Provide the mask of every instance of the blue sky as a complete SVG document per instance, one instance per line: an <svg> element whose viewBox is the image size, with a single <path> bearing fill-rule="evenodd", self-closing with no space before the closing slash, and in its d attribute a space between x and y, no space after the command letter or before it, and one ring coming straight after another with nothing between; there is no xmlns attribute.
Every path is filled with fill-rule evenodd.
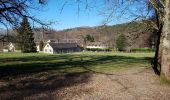
<svg viewBox="0 0 170 100"><path fill-rule="evenodd" d="M79 4L75 3L74 4L75 0L72 0L73 2L67 2L67 3L64 7L61 13L61 9L62 7L65 2L65 0L46 0L48 1L47 4L39 8L42 10L38 11L31 11L31 15L32 14L38 18L45 22L49 22L50 21L55 22L51 27L57 30L60 30L70 28L85 26L97 26L102 25L102 23L106 18L106 16L100 14L102 10L105 12L103 8L100 5L104 4L103 0L98 0L93 0L95 1L96 1L96 4L92 4L95 8L90 9L90 10L85 9L85 6L87 5L80 4L80 11L78 15L77 11L78 13L77 7L78 9L78 5ZM109 23L107 24L111 25L115 24L124 23L129 21L133 19L133 17L129 17L131 16L129 14L125 14L120 18L116 17ZM117 15L122 11L119 11L115 14ZM137 6L134 6L130 7L134 9ZM88 1L93 1L91 0Z"/></svg>

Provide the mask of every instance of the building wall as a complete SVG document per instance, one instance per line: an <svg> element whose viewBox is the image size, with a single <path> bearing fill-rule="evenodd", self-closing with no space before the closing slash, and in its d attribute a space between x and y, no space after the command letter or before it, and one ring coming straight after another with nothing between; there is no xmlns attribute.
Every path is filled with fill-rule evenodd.
<svg viewBox="0 0 170 100"><path fill-rule="evenodd" d="M86 46L86 48L95 49L99 48L100 49L106 49L108 47L104 46Z"/></svg>
<svg viewBox="0 0 170 100"><path fill-rule="evenodd" d="M77 52L81 52L81 48L75 47L77 48L73 48L61 49L54 51L54 53L68 53Z"/></svg>
<svg viewBox="0 0 170 100"><path fill-rule="evenodd" d="M52 54L57 53L69 53L76 52L80 52L83 50L79 47L67 48L63 48L55 50L51 47L49 43L48 42L44 48L43 47L43 52L46 53Z"/></svg>
<svg viewBox="0 0 170 100"><path fill-rule="evenodd" d="M43 50L44 54L45 53L53 54L54 52L53 48L48 44L50 43L47 43Z"/></svg>
<svg viewBox="0 0 170 100"><path fill-rule="evenodd" d="M9 48L8 48L10 52L15 52L15 47L11 42L9 45Z"/></svg>
<svg viewBox="0 0 170 100"><path fill-rule="evenodd" d="M36 46L37 48L38 53L40 50L39 45Z"/></svg>
<svg viewBox="0 0 170 100"><path fill-rule="evenodd" d="M3 52L9 52L9 50L7 49L3 49Z"/></svg>

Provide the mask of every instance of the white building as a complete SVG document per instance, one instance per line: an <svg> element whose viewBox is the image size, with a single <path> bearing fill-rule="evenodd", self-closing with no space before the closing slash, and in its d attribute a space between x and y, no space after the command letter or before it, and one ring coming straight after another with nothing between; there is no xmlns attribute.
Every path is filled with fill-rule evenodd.
<svg viewBox="0 0 170 100"><path fill-rule="evenodd" d="M40 52L40 47L41 46L37 45L36 44L37 52Z"/></svg>
<svg viewBox="0 0 170 100"><path fill-rule="evenodd" d="M88 43L86 46L87 49L107 49L108 47L108 46L102 43L98 42L90 42L92 43Z"/></svg>
<svg viewBox="0 0 170 100"><path fill-rule="evenodd" d="M10 42L9 44L4 47L3 52L15 52L15 44Z"/></svg>
<svg viewBox="0 0 170 100"><path fill-rule="evenodd" d="M76 43L62 43L54 42L50 42L46 44L43 50L44 53L48 53L52 54L57 53L65 53L74 52L78 52L82 51L81 47L78 47L80 46Z"/></svg>
<svg viewBox="0 0 170 100"><path fill-rule="evenodd" d="M45 53L49 53L52 54L54 53L54 48L49 44L51 43L47 43L43 49L44 54Z"/></svg>
<svg viewBox="0 0 170 100"><path fill-rule="evenodd" d="M53 39L49 39L46 43L54 42L58 42L58 40Z"/></svg>

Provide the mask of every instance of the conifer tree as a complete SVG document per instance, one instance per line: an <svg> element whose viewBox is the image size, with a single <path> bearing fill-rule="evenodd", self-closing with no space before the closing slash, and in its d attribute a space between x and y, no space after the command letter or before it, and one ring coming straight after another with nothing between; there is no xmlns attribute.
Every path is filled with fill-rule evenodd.
<svg viewBox="0 0 170 100"><path fill-rule="evenodd" d="M36 45L34 41L33 33L30 25L28 21L27 17L23 17L23 19L19 28L18 29L18 45L23 53L37 52L36 49Z"/></svg>
<svg viewBox="0 0 170 100"><path fill-rule="evenodd" d="M120 34L118 37L118 39L116 41L116 46L119 52L120 51L124 51L126 46L126 36L125 38L124 34Z"/></svg>

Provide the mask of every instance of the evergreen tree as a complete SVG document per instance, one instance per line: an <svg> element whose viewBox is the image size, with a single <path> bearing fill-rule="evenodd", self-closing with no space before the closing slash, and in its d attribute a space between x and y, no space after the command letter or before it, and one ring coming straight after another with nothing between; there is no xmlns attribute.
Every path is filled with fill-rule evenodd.
<svg viewBox="0 0 170 100"><path fill-rule="evenodd" d="M120 51L124 51L126 46L126 36L125 38L124 34L120 34L117 39L116 42L116 46L119 52Z"/></svg>
<svg viewBox="0 0 170 100"><path fill-rule="evenodd" d="M30 25L28 21L27 17L23 17L23 19L21 23L21 25L18 29L18 45L20 48L22 52L27 53L33 52L37 52L36 49L36 45L34 41L33 33Z"/></svg>
<svg viewBox="0 0 170 100"><path fill-rule="evenodd" d="M90 42L94 42L94 37L92 35L88 34L87 34L85 38L85 40Z"/></svg>

